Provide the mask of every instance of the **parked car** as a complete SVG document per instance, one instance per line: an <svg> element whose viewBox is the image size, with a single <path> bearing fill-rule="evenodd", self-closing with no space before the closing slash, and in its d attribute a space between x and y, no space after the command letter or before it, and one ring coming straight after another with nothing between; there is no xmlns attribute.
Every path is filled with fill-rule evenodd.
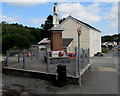
<svg viewBox="0 0 120 96"><path fill-rule="evenodd" d="M41 51L45 50L45 48L40 48Z"/></svg>
<svg viewBox="0 0 120 96"><path fill-rule="evenodd" d="M7 60L5 56L0 56L0 62L2 63L2 67L4 67L7 62Z"/></svg>
<svg viewBox="0 0 120 96"><path fill-rule="evenodd" d="M101 56L102 58L103 54L100 52L96 52L98 53L94 54L94 56Z"/></svg>
<svg viewBox="0 0 120 96"><path fill-rule="evenodd" d="M5 63L6 61L6 57L4 56L0 56L0 62Z"/></svg>
<svg viewBox="0 0 120 96"><path fill-rule="evenodd" d="M117 50L120 51L120 46L119 47L118 45Z"/></svg>
<svg viewBox="0 0 120 96"><path fill-rule="evenodd" d="M66 53L66 56L69 56L71 58L75 58L75 55L77 54L73 53Z"/></svg>
<svg viewBox="0 0 120 96"><path fill-rule="evenodd" d="M28 57L32 56L31 55L30 52L27 52L26 55Z"/></svg>

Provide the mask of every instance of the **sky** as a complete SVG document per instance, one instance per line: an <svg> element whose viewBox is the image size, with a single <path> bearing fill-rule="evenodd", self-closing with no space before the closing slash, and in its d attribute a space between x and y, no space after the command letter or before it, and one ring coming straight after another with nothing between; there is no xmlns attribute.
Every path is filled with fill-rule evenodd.
<svg viewBox="0 0 120 96"><path fill-rule="evenodd" d="M101 31L103 37L105 35L110 35L117 34L118 32L118 2L58 2L59 18L65 18L70 15L90 25ZM49 15L53 15L53 12L54 2L48 2L50 1L42 2L27 2L29 1L23 2L11 2L5 1L7 2L1 2L0 5L2 5L2 8L0 8L0 21L6 21L9 23L16 23L21 24L25 26L40 28L41 24L43 24L48 16ZM66 0L62 0L64 1Z"/></svg>

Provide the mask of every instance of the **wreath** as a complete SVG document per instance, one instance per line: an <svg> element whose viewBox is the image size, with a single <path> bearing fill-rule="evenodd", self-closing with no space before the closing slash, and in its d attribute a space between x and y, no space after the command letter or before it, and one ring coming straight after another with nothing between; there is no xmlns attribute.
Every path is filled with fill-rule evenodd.
<svg viewBox="0 0 120 96"><path fill-rule="evenodd" d="M58 54L59 57L63 57L64 56L64 52L62 51L61 50Z"/></svg>

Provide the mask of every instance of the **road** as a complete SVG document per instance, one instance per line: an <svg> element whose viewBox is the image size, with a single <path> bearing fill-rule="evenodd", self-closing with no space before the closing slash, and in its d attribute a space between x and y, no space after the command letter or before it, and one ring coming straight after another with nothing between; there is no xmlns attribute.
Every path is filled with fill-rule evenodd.
<svg viewBox="0 0 120 96"><path fill-rule="evenodd" d="M118 94L118 58L119 52L117 51L112 51L110 52L106 54L105 53L103 57L92 57L90 60L93 64L90 72L86 72L82 78L82 86L74 85L69 85L60 88L55 86L50 82L38 79L31 78L19 77L13 76L3 75L3 85L5 89L5 85L8 88L16 88L16 90L21 90L29 93L30 94ZM23 87L20 87L21 86Z"/></svg>
<svg viewBox="0 0 120 96"><path fill-rule="evenodd" d="M118 64L118 53L116 50L114 53L110 52L110 53L104 55L104 57L98 58L100 57L95 57L91 58L91 61L93 64L91 73L88 73L90 74L86 76L86 80L90 82L84 82L84 85L87 85L82 89L84 90L83 93L86 94L86 93L93 94L91 93L95 94L93 93L98 94L117 94L118 92L118 66L117 68ZM88 85L90 86L87 86Z"/></svg>

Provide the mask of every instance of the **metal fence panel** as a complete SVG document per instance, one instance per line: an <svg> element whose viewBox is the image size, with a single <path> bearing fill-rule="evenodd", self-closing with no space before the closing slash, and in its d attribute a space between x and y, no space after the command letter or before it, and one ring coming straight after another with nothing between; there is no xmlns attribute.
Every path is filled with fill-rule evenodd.
<svg viewBox="0 0 120 96"><path fill-rule="evenodd" d="M14 51L7 51L7 65L10 67L22 69L31 70L39 71L44 72L52 73L56 73L56 71L57 65L61 64L61 63L52 64L50 64L50 55L46 53L48 53L48 51L44 50L39 50L37 46L35 50L35 47L34 49L30 49L29 51L26 50L22 51L18 50ZM62 63L63 65L64 63L65 64L67 68L67 75L78 76L79 71L81 71L78 69L82 69L86 67L89 62L89 49L83 50L82 48L80 51L80 62L81 66L80 67L82 68L79 68L78 63L78 59L77 48L75 48L75 50L76 56L73 58L69 58L70 62L67 61ZM25 55L27 54L25 53L30 52L30 56ZM46 59L45 57L46 54Z"/></svg>

